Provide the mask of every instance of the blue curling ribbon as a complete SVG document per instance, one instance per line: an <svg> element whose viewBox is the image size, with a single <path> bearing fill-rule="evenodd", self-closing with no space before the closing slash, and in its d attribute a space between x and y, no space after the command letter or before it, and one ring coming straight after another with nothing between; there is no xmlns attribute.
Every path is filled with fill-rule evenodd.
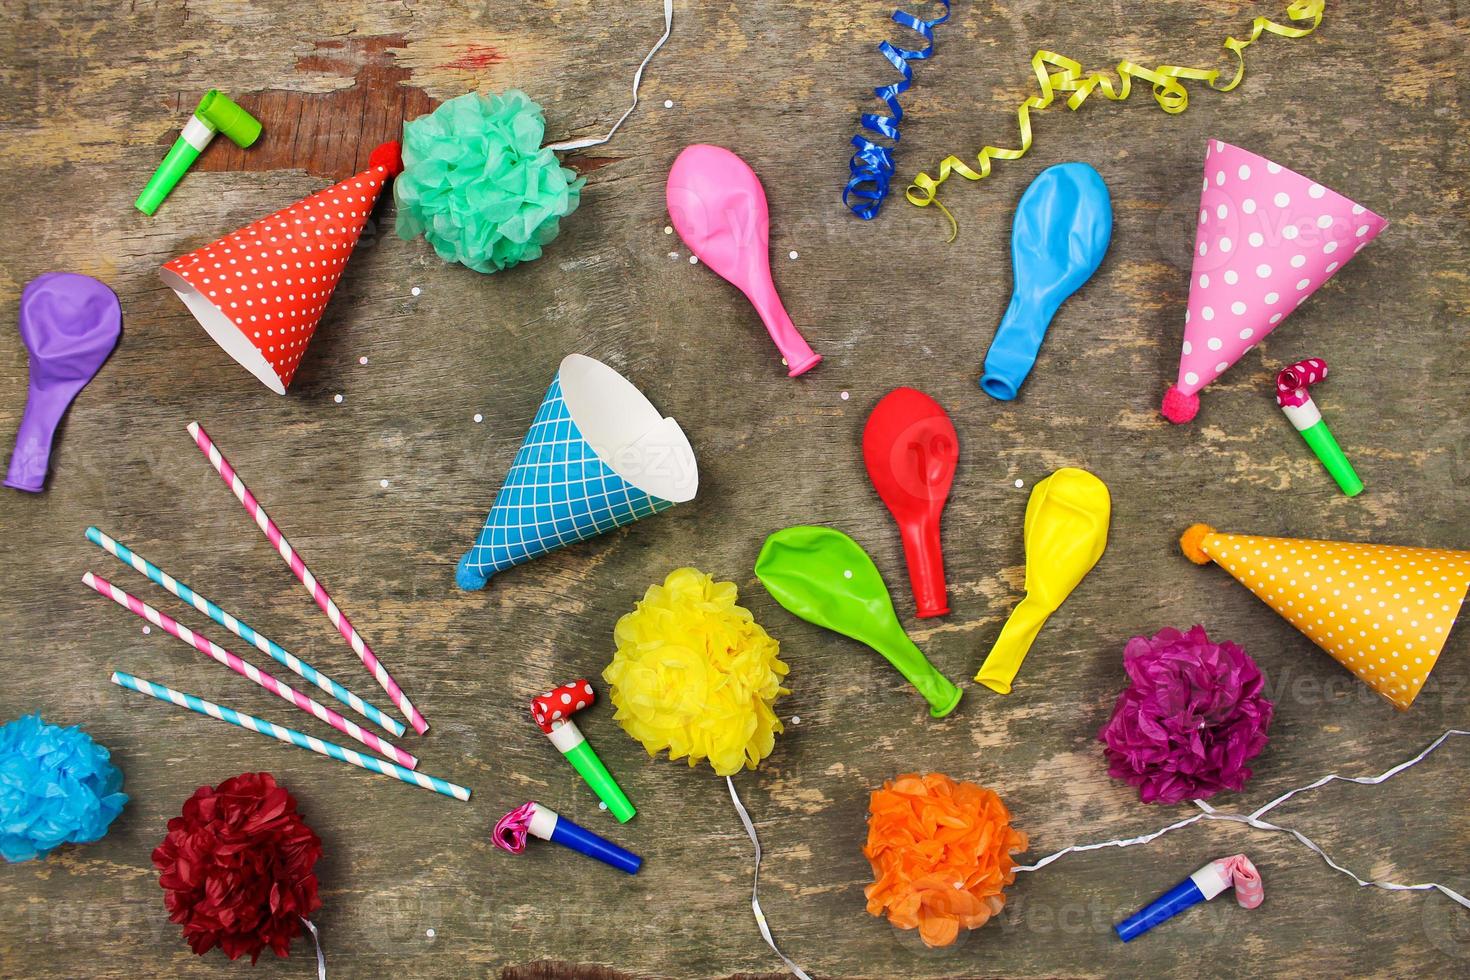
<svg viewBox="0 0 1470 980"><path fill-rule="evenodd" d="M860 119L862 127L896 143L900 140L899 124L904 114L897 97L912 85L913 70L909 62L931 58L935 50L934 27L945 22L950 14L950 0L937 0L945 8L941 17L927 21L897 9L892 15L893 21L918 33L927 42L923 50L905 50L884 39L878 47L879 51L903 77L900 81L874 89L874 94L886 104L892 115L865 112ZM875 143L859 132L851 141L856 150L849 163L852 176L843 191L843 203L863 220L870 220L876 216L883 200L889 192L889 184L895 169L892 147Z"/></svg>

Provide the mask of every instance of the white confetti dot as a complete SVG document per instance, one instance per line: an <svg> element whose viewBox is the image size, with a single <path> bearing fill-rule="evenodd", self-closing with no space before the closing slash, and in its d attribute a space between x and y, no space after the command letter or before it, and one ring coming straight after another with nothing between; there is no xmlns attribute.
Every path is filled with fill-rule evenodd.
<svg viewBox="0 0 1470 980"><path fill-rule="evenodd" d="M798 251L792 249L789 253L789 258L793 260L798 259L799 255Z"/></svg>
<svg viewBox="0 0 1470 980"><path fill-rule="evenodd" d="M427 938L432 939L436 937L436 930L432 928L428 928L425 934Z"/></svg>
<svg viewBox="0 0 1470 980"><path fill-rule="evenodd" d="M847 391L842 391L840 394L840 398L845 401L845 400L849 400L851 394Z"/></svg>
<svg viewBox="0 0 1470 980"><path fill-rule="evenodd" d="M608 809L606 802L599 802L599 809L604 811Z"/></svg>
<svg viewBox="0 0 1470 980"><path fill-rule="evenodd" d="M666 109L675 107L673 100L665 100L664 105Z"/></svg>
<svg viewBox="0 0 1470 980"><path fill-rule="evenodd" d="M801 722L800 716L793 716L791 720L793 725L799 725Z"/></svg>
<svg viewBox="0 0 1470 980"><path fill-rule="evenodd" d="M671 226L666 225L664 229L664 234L668 235L672 235L674 230Z"/></svg>
<svg viewBox="0 0 1470 980"><path fill-rule="evenodd" d="M1014 481L1014 486L1018 489L1024 488L1024 480L1019 478Z"/></svg>
<svg viewBox="0 0 1470 980"><path fill-rule="evenodd" d="M689 259L689 264L693 265L697 265L699 261L697 256L691 255Z"/></svg>
<svg viewBox="0 0 1470 980"><path fill-rule="evenodd" d="M478 424L483 422L483 415L480 413L476 413L473 417L473 421Z"/></svg>
<svg viewBox="0 0 1470 980"><path fill-rule="evenodd" d="M667 256L672 260L677 260L679 257L679 253L675 251L670 251Z"/></svg>
<svg viewBox="0 0 1470 980"><path fill-rule="evenodd" d="M853 577L853 573L849 568L848 570L844 570L843 574L845 579L850 579Z"/></svg>
<svg viewBox="0 0 1470 980"><path fill-rule="evenodd" d="M383 478L380 482L380 487L385 489L389 487L389 480Z"/></svg>
<svg viewBox="0 0 1470 980"><path fill-rule="evenodd" d="M366 366L369 362L369 358L366 356L361 356L359 359L359 364Z"/></svg>
<svg viewBox="0 0 1470 980"><path fill-rule="evenodd" d="M416 297L420 295L422 291L420 287L416 286L410 289L411 295Z"/></svg>
<svg viewBox="0 0 1470 980"><path fill-rule="evenodd" d="M151 627L148 625L143 625L142 630L143 634L148 635L146 634L151 634Z"/></svg>
<svg viewBox="0 0 1470 980"><path fill-rule="evenodd" d="M344 401L344 396L339 393L334 395L334 402L339 404Z"/></svg>

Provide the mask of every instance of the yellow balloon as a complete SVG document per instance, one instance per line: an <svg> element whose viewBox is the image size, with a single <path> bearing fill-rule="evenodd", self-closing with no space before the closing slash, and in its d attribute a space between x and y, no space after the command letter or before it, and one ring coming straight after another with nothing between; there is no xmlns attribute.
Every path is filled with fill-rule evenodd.
<svg viewBox="0 0 1470 980"><path fill-rule="evenodd" d="M1099 560L1106 546L1111 510L1110 494L1105 484L1092 473L1076 468L1062 468L1034 486L1026 509L1023 532L1026 555L1025 597L1014 609L974 680L1001 694L1010 694L1014 677L1045 621L1065 600Z"/></svg>

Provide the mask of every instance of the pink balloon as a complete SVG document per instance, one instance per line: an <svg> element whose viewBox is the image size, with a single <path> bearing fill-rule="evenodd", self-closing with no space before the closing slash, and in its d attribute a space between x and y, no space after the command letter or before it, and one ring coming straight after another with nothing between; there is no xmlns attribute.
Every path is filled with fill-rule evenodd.
<svg viewBox="0 0 1470 980"><path fill-rule="evenodd" d="M1184 340L1177 379L1164 398L1162 413L1175 424L1191 421L1198 409L1198 393L1265 337L1384 228L1386 220L1345 197L1267 159L1218 140L1210 140L1207 147Z"/></svg>
<svg viewBox="0 0 1470 980"><path fill-rule="evenodd" d="M769 213L763 187L753 170L736 154L720 146L697 144L685 148L676 159L667 179L666 198L672 225L693 253L716 273L740 289L753 304L785 360L792 378L806 372L821 360L796 329L783 306L772 281L769 260Z"/></svg>

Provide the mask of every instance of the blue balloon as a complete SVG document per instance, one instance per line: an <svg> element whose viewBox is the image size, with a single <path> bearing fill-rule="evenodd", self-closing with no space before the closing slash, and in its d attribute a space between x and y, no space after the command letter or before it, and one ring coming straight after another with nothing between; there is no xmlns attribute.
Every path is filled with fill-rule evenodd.
<svg viewBox="0 0 1470 980"><path fill-rule="evenodd" d="M1074 162L1049 167L1035 178L1020 199L1013 222L1012 251L1014 286L1012 298L986 356L980 385L986 393L1003 402L1014 399L1033 366L1050 322L1061 304L1094 274L1106 253L1111 238L1112 214L1110 194L1104 180L1092 166Z"/></svg>

